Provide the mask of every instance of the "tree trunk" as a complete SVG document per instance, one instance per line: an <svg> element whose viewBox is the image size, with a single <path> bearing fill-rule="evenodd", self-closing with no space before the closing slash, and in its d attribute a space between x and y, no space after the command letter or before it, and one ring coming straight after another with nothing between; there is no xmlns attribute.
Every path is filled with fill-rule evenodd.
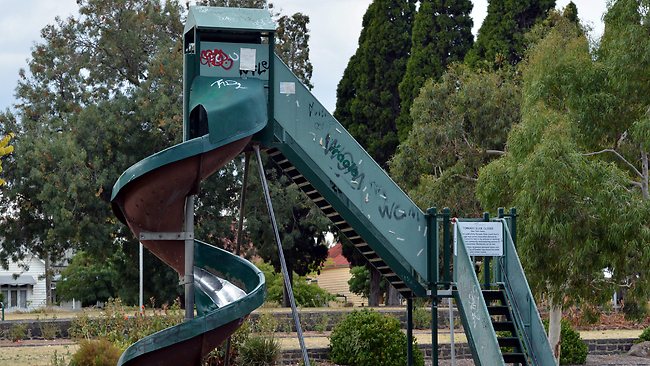
<svg viewBox="0 0 650 366"><path fill-rule="evenodd" d="M641 186L643 199L646 200L650 199L649 184L649 175L648 156L648 152L641 150L642 168L642 173Z"/></svg>
<svg viewBox="0 0 650 366"><path fill-rule="evenodd" d="M561 306L553 305L552 298L550 303L551 303L549 314L549 328L548 339L552 350L556 359L556 364L560 365L559 364L560 355L561 335L561 327L562 311Z"/></svg>
<svg viewBox="0 0 650 366"><path fill-rule="evenodd" d="M51 264L49 255L45 255L45 275L46 297L46 304L48 307L52 305L52 291L51 289L52 285L52 281Z"/></svg>
<svg viewBox="0 0 650 366"><path fill-rule="evenodd" d="M380 289L380 285L381 275L377 269L373 266L369 266L370 278L370 288L368 302L368 306L375 307L379 306L380 293L381 293Z"/></svg>
<svg viewBox="0 0 650 366"><path fill-rule="evenodd" d="M282 306L285 307L291 307L290 303L288 290L286 286L283 286L283 302ZM288 271L289 281L292 285L293 287L293 271L287 267Z"/></svg>
<svg viewBox="0 0 650 366"><path fill-rule="evenodd" d="M399 293L393 286L389 284L388 287L387 296L386 300L385 305L390 306L400 306L400 297Z"/></svg>

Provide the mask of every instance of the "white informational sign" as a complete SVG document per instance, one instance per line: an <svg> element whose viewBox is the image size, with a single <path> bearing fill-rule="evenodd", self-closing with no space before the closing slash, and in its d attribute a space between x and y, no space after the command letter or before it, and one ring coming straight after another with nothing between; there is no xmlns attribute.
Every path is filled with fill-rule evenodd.
<svg viewBox="0 0 650 366"><path fill-rule="evenodd" d="M252 48L240 48L240 70L245 71L256 71L256 49Z"/></svg>
<svg viewBox="0 0 650 366"><path fill-rule="evenodd" d="M503 256L503 228L501 222L456 222L457 230L454 230L454 254L457 255L457 236L459 232L463 239L464 244L470 256Z"/></svg>
<svg viewBox="0 0 650 366"><path fill-rule="evenodd" d="M280 93L289 95L290 94L295 94L295 83L293 82L280 82Z"/></svg>

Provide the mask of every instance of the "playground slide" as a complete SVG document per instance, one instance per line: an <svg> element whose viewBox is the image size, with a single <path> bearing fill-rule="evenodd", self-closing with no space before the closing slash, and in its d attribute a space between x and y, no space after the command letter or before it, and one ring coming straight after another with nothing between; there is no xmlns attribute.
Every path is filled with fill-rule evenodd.
<svg viewBox="0 0 650 366"><path fill-rule="evenodd" d="M184 232L184 209L186 197L197 192L200 183L240 153L249 143L253 134L261 130L267 123L264 86L259 80L240 80L246 92L232 95L231 91L222 89L221 105L224 115L238 111L239 125L234 134L216 137L207 135L189 140L148 157L128 169L118 180L113 189L112 203L115 214L130 228L137 237L144 233L164 235ZM198 315L194 319L156 333L135 343L123 353L118 365L164 365L199 364L201 358L220 344L240 326L246 316L263 303L265 288L264 276L256 267L244 259L205 243L195 240L195 266L194 270L195 300ZM143 245L182 276L184 272L184 240L142 240Z"/></svg>

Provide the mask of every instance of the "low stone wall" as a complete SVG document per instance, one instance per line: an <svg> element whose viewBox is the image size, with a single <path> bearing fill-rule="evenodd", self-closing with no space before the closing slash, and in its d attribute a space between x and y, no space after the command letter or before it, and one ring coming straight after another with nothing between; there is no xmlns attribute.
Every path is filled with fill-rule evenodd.
<svg viewBox="0 0 650 366"><path fill-rule="evenodd" d="M589 348L589 354L594 355L607 355L622 354L628 352L633 344L634 338L628 338L624 339L609 339L587 340L585 342ZM281 363L284 365L298 365L302 359L302 355L300 350L285 350L282 354ZM455 357L458 359L467 359L471 358L471 351L467 343L455 343ZM309 357L314 360L327 360L329 357L329 348L313 348L308 350ZM447 360L451 358L451 348L450 344L440 344L438 348L440 360ZM419 345L420 350L423 352L425 360L431 360L432 356L432 350L431 345Z"/></svg>
<svg viewBox="0 0 650 366"><path fill-rule="evenodd" d="M43 319L41 320L13 320L0 322L0 339L10 339L11 329L17 325L25 325L26 329L25 331L26 335L25 339L38 339L42 338L42 329L45 327L49 327L53 326L57 328L57 338L69 338L69 333L68 333L71 323L71 319Z"/></svg>

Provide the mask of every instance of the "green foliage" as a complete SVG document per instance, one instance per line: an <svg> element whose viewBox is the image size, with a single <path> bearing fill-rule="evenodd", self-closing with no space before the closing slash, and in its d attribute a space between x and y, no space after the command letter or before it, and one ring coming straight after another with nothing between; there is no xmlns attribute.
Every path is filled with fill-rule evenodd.
<svg viewBox="0 0 650 366"><path fill-rule="evenodd" d="M73 355L70 362L70 366L112 366L116 364L121 355L122 351L106 339L102 339L98 340L83 340L79 342L79 348Z"/></svg>
<svg viewBox="0 0 650 366"><path fill-rule="evenodd" d="M71 355L69 350L65 355L59 355L57 351L58 350L54 350L49 366L69 366L69 362L66 361L66 356L70 357Z"/></svg>
<svg viewBox="0 0 650 366"><path fill-rule="evenodd" d="M413 323L415 329L430 329L431 327L432 317L431 310L426 308L419 307L415 307L413 311Z"/></svg>
<svg viewBox="0 0 650 366"><path fill-rule="evenodd" d="M244 342L240 348L238 359L239 363L243 365L260 366L268 366L275 365L279 358L281 349L278 341L272 336L251 336Z"/></svg>
<svg viewBox="0 0 650 366"><path fill-rule="evenodd" d="M294 274L292 285L294 291L294 295L297 305L303 307L327 307L330 301L334 301L336 297L320 287L315 283L307 283L306 278L302 276L297 276ZM283 299L284 283L281 274L276 272L270 264L266 263L258 263L257 265L263 272L266 278L267 292L266 301L281 304Z"/></svg>
<svg viewBox="0 0 650 366"><path fill-rule="evenodd" d="M560 338L561 342L560 359L560 365L574 365L585 364L588 351L588 345L582 340L578 331L574 330L569 322L565 320L561 320L561 329ZM543 324L548 332L548 321L546 319Z"/></svg>
<svg viewBox="0 0 650 366"><path fill-rule="evenodd" d="M461 65L453 65L442 77L440 81L429 80L422 89L411 110L413 127L408 137L400 146L397 153L391 162L391 175L404 188L420 207L429 207L434 203L439 207L450 207L455 214L461 216L475 216L481 214L482 208L474 194L478 169L502 154L508 132L520 119L521 88L515 73L506 68L496 71L475 71Z"/></svg>
<svg viewBox="0 0 650 366"><path fill-rule="evenodd" d="M555 0L526 0L520 1L498 0L491 0L488 4L487 15L481 26L474 46L468 53L465 62L474 67L488 66L488 68L504 66L508 64L515 65L523 59L526 46L524 34L529 30L540 20L545 19L549 10L555 7Z"/></svg>
<svg viewBox="0 0 650 366"><path fill-rule="evenodd" d="M413 24L411 48L404 77L399 84L399 94L401 102L400 113L397 123L398 135L401 143L406 139L413 123L410 113L413 102L420 92L420 89L428 79L438 80L450 64L462 61L466 54L473 44L473 37L471 30L473 23L470 15L472 8L472 4L469 0L439 1L426 0L421 2Z"/></svg>
<svg viewBox="0 0 650 366"><path fill-rule="evenodd" d="M180 308L180 304L178 300L170 307L164 306L159 310L153 309L145 312L141 315L138 308L128 308L122 305L121 299L109 299L102 314L96 317L90 317L85 312L72 320L69 332L71 337L77 339L87 339L100 338L108 340L120 348L125 348L134 343L138 340L163 329L173 326L182 322L184 313Z"/></svg>
<svg viewBox="0 0 650 366"><path fill-rule="evenodd" d="M648 327L644 329L638 339L638 340L634 341L637 343L643 342L650 341L650 327Z"/></svg>
<svg viewBox="0 0 650 366"><path fill-rule="evenodd" d="M22 323L16 323L12 324L9 330L9 337L13 342L17 342L25 339L27 335L27 325L28 324L20 322Z"/></svg>
<svg viewBox="0 0 650 366"><path fill-rule="evenodd" d="M116 275L114 270L105 260L99 261L82 251L78 251L75 255L69 265L61 272L61 280L57 284L57 293L62 299L69 300L75 299L81 301L84 306L93 305L99 301L104 302L114 295L116 290L113 286L113 280Z"/></svg>
<svg viewBox="0 0 650 366"><path fill-rule="evenodd" d="M291 16L284 15L277 19L278 27L275 36L276 43L275 48L276 54L286 63L289 68L304 85L310 90L312 89L311 79L313 71L313 67L309 58L309 35L307 27L309 23L309 16L300 13L296 13Z"/></svg>
<svg viewBox="0 0 650 366"><path fill-rule="evenodd" d="M334 115L381 166L385 168L388 161L393 154L398 144L396 120L400 113L400 102L398 86L403 78L411 45L411 29L415 12L415 0L375 0L370 5L364 16L357 51L350 59L337 88L337 101Z"/></svg>
<svg viewBox="0 0 650 366"><path fill-rule="evenodd" d="M355 311L346 316L344 320L337 325L332 332L330 339L331 352L330 356L333 362L350 365L363 366L376 366L403 365L406 354L406 335L401 331L399 320L386 316L372 310L364 310L362 311ZM424 361L422 353L414 343L414 355L415 365L423 365Z"/></svg>

